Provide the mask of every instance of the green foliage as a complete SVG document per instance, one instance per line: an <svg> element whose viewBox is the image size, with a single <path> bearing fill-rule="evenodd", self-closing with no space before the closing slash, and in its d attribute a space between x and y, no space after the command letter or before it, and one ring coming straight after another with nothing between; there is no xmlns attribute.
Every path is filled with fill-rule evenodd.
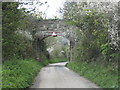
<svg viewBox="0 0 120 90"><path fill-rule="evenodd" d="M28 39L26 39L28 38L21 34L16 34L14 35L13 35L11 40L7 41L7 45L6 46L4 42L3 45L3 58L4 60L7 59L5 60L10 59L15 57L20 58L24 58L22 59L27 58L32 57L30 58L34 57L33 46L32 45L32 41Z"/></svg>
<svg viewBox="0 0 120 90"><path fill-rule="evenodd" d="M107 48L108 44L107 43L102 45L101 46L102 54L105 55L106 55L107 51Z"/></svg>
<svg viewBox="0 0 120 90"><path fill-rule="evenodd" d="M50 59L49 62L50 63L55 63L62 62L66 62L68 60L64 58L52 58L54 59Z"/></svg>
<svg viewBox="0 0 120 90"><path fill-rule="evenodd" d="M44 40L46 44L46 46L48 49L48 51L50 51L49 53L50 55L51 60L53 57L53 59L56 58L67 58L68 54L69 46L67 42L65 41L67 40L62 37L49 37Z"/></svg>
<svg viewBox="0 0 120 90"><path fill-rule="evenodd" d="M42 62L43 61L44 63L44 60L47 65L48 61L45 60L49 60L49 53L46 49L47 47L45 41L41 40L43 41L38 42L40 43L39 48L40 46L40 52L39 50L40 54L40 58Z"/></svg>
<svg viewBox="0 0 120 90"><path fill-rule="evenodd" d="M40 62L45 66L49 64L49 63L48 59L44 59L44 61Z"/></svg>
<svg viewBox="0 0 120 90"><path fill-rule="evenodd" d="M35 56L33 46L33 38L35 33L36 27L35 28L36 23L34 23L37 19L31 15L25 12L25 8L18 9L18 7L20 4L21 3L13 2L3 2L2 5L2 15L3 13L2 22L2 37L3 35L2 40L4 41L2 41L3 57L3 61L8 60L9 60L16 57L19 58L25 59L26 58L34 58ZM32 23L32 25L30 24ZM30 26L31 25L31 28Z"/></svg>
<svg viewBox="0 0 120 90"><path fill-rule="evenodd" d="M17 56L17 54L18 52L23 50L26 47L22 44L25 44L25 41L22 35L21 34L17 34L17 32L16 32L18 29L19 28L23 25L22 22L23 24L22 19L23 21L25 14L21 11L23 10L17 9L19 4L20 3L14 2L3 2L2 5L2 12L3 16L2 21L2 34L3 38L2 36L3 43L2 41L3 45L2 43L3 48L2 46L3 52L3 60L11 59L12 57Z"/></svg>
<svg viewBox="0 0 120 90"><path fill-rule="evenodd" d="M82 15L78 17L78 16L72 18L75 18L74 22L74 25L78 26L76 27L80 27L79 28L77 31L78 35L78 39L80 38L79 42L78 42L76 47L75 48L75 58L77 59L79 58L76 58L77 56L82 60L88 61L89 62L96 59L97 56L98 58L101 52L105 53L105 49L101 51L101 45L105 45L108 41L107 40L107 33L108 27L106 27L106 26L108 19L104 13L102 13L98 12L93 9L85 9L80 12L82 12L86 13ZM106 49L107 51L107 48Z"/></svg>
<svg viewBox="0 0 120 90"><path fill-rule="evenodd" d="M92 81L98 85L102 88L118 88L118 71L117 71L110 66L108 67L103 66L105 65L101 65L99 64L100 62L97 64L93 63L89 63L89 64L85 62L79 61L75 62L71 62L66 66L78 73L82 76L86 77L87 78Z"/></svg>
<svg viewBox="0 0 120 90"><path fill-rule="evenodd" d="M2 85L3 83L3 88L25 88L31 85L35 76L37 75L41 67L43 67L43 64L41 64L35 60L29 59L25 59L27 60L15 60L5 61L3 64L3 69L2 74L3 72L3 76L2 78L3 82Z"/></svg>
<svg viewBox="0 0 120 90"><path fill-rule="evenodd" d="M113 10L110 11L113 13L109 14L108 15L109 9L108 11L107 6L104 2L100 4L106 7L101 7L99 3L93 2L84 2L78 3L70 2L65 5L65 9L64 16L65 19L70 19L68 20L70 21L65 23L70 24L77 26L78 28L76 31L76 33L77 41L73 51L74 51L74 55L73 56L75 60L74 62L70 62L68 65L69 68L75 71L81 75L85 77L99 85L100 87L105 88L118 88L118 60L120 60L119 49L117 42L117 39L114 38L119 38L118 36L114 36L116 35L118 35L118 30L115 29L118 27L114 26L118 23L115 24L116 20L114 20L117 16L116 12ZM112 5L109 3L107 3L110 8L117 8L109 6ZM111 44L115 41L116 45ZM111 4L114 6L116 4ZM115 35L112 34L114 32ZM93 8L94 6L94 10Z"/></svg>
<svg viewBox="0 0 120 90"><path fill-rule="evenodd" d="M0 89L2 89L2 64L0 62Z"/></svg>
<svg viewBox="0 0 120 90"><path fill-rule="evenodd" d="M112 17L105 12L103 11L99 11L98 6L97 9L93 9L89 8L92 6L88 6L87 10L86 8L83 7L90 3L85 2L77 4L78 3L71 2L73 3L67 3L65 7L66 12L65 10L64 17L66 19L70 19L69 22L67 22L65 23L75 25L79 28L76 30L77 40L78 40L74 49L74 59L83 60L88 62L92 62L97 60L98 58L103 57L104 57L104 61L107 62L109 61L113 63L113 62L117 64L118 58L119 58L118 54L119 50L113 45L111 44L112 42L110 36L110 35L112 36L113 35L109 32L111 29L111 23L115 21L114 20L110 21ZM111 38L114 39L114 38L115 37ZM116 41L115 41L113 42L118 42ZM93 5L95 4L94 2ZM100 8L102 8L101 6ZM71 7L71 11L70 9Z"/></svg>

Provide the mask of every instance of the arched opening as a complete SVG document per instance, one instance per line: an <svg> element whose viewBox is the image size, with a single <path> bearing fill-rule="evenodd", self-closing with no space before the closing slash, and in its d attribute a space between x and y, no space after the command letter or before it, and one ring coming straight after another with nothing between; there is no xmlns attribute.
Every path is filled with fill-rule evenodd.
<svg viewBox="0 0 120 90"><path fill-rule="evenodd" d="M40 54L41 52L38 51L42 51L43 47L38 47L43 45L40 44L44 43L44 41L47 37L54 36L52 37L61 36L69 40L70 41L69 46L70 51L69 54L69 61L72 61L73 59L73 49L75 45L76 39L76 34L75 29L76 31L77 27L73 25L69 25L65 23L67 22L66 20L54 19L47 19L49 20L44 20L38 21L38 27L34 37L35 37L34 40L34 45L36 54L35 55L37 60L41 61L43 60L39 58L41 57Z"/></svg>
<svg viewBox="0 0 120 90"><path fill-rule="evenodd" d="M70 48L70 41L66 38L61 36L53 37L55 36L52 36L45 38L44 41L46 44L46 50L49 54L49 58L48 59L52 62L53 61L57 61L55 60L60 61L65 61L69 60L69 58L70 54L69 56Z"/></svg>
<svg viewBox="0 0 120 90"><path fill-rule="evenodd" d="M41 32L41 34L39 34L38 38L37 36L34 42L36 54L36 58L38 61L42 61L42 54L45 54L48 58L49 60L51 53L51 49L49 48L52 48L48 45L46 46L48 47L41 45L45 42L49 42L46 44L49 44L54 41L52 41L54 39L51 39L51 42L50 43L50 38L57 38L56 39L58 43L59 41L59 44L54 46L53 44L52 49L53 47L55 51L56 50L55 47L60 49L61 48L61 50L59 50L59 54L62 54L60 55L70 61L72 61L73 57L72 58L73 54L73 50L71 49L73 49L73 45L74 45L72 40L66 33L66 36L61 33L63 32L56 33L52 31L51 32L50 31L48 35L48 32L43 32L45 33ZM60 57L55 57L58 55L53 54L56 56L53 56L52 54L52 59L54 57L58 58ZM45 53L42 52L44 48L45 50L46 48ZM63 43L61 43L61 47L60 46L60 42L62 42L63 39ZM66 43L67 45L68 46L65 45ZM49 55L47 54L49 53Z"/></svg>

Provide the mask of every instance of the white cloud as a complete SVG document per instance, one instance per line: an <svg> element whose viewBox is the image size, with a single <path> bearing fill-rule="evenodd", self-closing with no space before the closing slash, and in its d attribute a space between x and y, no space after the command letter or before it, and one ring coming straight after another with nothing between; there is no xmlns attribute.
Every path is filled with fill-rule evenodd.
<svg viewBox="0 0 120 90"><path fill-rule="evenodd" d="M44 14L45 13L47 19L52 18L54 18L56 15L58 18L62 18L62 14L59 13L59 8L63 8L63 3L64 5L65 0L35 0L37 1L33 1L33 5L23 5L24 8L28 8L27 9L36 7L36 11L40 12L41 10ZM40 5L35 3L37 2L42 2L43 3L48 2L46 4L39 6Z"/></svg>

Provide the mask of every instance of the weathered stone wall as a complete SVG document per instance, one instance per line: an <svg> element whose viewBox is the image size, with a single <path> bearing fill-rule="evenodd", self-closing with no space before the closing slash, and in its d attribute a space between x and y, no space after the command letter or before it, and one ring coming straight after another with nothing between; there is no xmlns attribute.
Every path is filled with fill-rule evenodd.
<svg viewBox="0 0 120 90"><path fill-rule="evenodd" d="M47 34L49 32L59 32L60 36L62 36L68 39L69 41L70 39L70 47L71 51L70 56L71 56L70 60L72 60L72 55L73 51L72 53L73 50L72 50L74 47L76 39L76 35L75 30L78 28L76 27L75 26L66 24L65 20L57 19L53 19L55 20L51 19L48 20L42 20L38 21L37 31L35 35L35 43L36 55L37 59L41 59L39 58L40 54L39 56L39 51L40 49L38 45L41 45L37 43L41 43L39 42L41 41L50 36L52 36Z"/></svg>

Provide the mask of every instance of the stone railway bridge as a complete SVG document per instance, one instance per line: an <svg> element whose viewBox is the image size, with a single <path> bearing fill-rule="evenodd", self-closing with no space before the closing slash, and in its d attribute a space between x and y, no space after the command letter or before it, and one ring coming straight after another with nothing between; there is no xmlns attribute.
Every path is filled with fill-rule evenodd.
<svg viewBox="0 0 120 90"><path fill-rule="evenodd" d="M70 25L66 23L67 21L68 20L56 19L50 19L46 20L42 20L38 21L38 29L35 35L34 43L36 59L40 61L41 60L40 56L41 58L41 52L40 54L41 48L40 49L41 43L41 41L48 37L53 35L53 31L56 36L61 36L67 38L70 42L70 56L69 61L72 61L73 59L73 49L75 45L76 38L76 34L75 31L77 28L76 26Z"/></svg>

